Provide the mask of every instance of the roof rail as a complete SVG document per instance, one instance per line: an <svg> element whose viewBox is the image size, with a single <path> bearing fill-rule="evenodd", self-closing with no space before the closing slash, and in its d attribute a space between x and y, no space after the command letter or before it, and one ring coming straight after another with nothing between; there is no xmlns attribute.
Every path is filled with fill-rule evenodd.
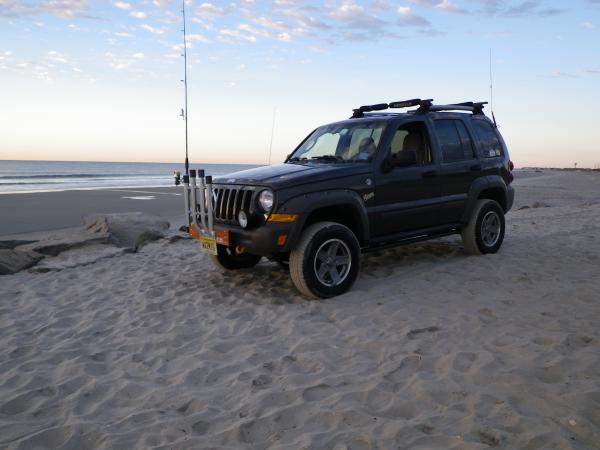
<svg viewBox="0 0 600 450"><path fill-rule="evenodd" d="M433 99L422 100L420 99L411 99L409 100L397 101L389 103L383 103L371 105L365 105L355 109L353 109L353 114L351 118L359 118L364 117L364 113L367 112L379 111L384 110L390 108L396 109L397 108L404 108L416 106L424 107L425 106L432 106Z"/></svg>

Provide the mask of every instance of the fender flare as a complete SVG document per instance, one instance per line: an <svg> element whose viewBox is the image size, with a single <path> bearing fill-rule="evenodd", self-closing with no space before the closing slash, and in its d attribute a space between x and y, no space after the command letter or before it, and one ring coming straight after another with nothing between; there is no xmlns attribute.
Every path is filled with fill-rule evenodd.
<svg viewBox="0 0 600 450"><path fill-rule="evenodd" d="M363 201L359 194L352 190L348 189L336 189L332 190L313 192L299 195L286 200L277 210L277 212L284 213L299 214L299 218L293 228L291 235L288 240L288 246L293 247L299 239L302 231L311 213L319 209L330 206L339 206L346 205L351 208L359 228L357 238L362 245L368 243L370 234L370 226L367 211Z"/></svg>
<svg viewBox="0 0 600 450"><path fill-rule="evenodd" d="M487 176L476 179L471 185L468 195L466 207L461 220L462 223L468 223L469 220L474 209L480 194L487 189L494 188L498 188L503 192L504 200L504 204L508 206L507 190L507 186L502 177L498 175L490 175L492 176Z"/></svg>

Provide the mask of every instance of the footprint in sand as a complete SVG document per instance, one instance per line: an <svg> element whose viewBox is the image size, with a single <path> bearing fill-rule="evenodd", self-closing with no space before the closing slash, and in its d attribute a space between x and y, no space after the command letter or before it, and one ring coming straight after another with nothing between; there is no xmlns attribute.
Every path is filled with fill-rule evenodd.
<svg viewBox="0 0 600 450"><path fill-rule="evenodd" d="M471 367L474 361L476 360L477 356L475 353L465 352L461 352L456 355L453 362L453 366L454 370L461 372L467 372Z"/></svg>
<svg viewBox="0 0 600 450"><path fill-rule="evenodd" d="M385 376L386 379L394 383L402 383L407 381L418 369L421 363L421 355L410 355L403 359L398 367L390 372Z"/></svg>
<svg viewBox="0 0 600 450"><path fill-rule="evenodd" d="M569 334L562 343L562 347L563 346L567 352L578 350L587 347L593 340L593 338L589 336L574 334Z"/></svg>
<svg viewBox="0 0 600 450"><path fill-rule="evenodd" d="M252 386L259 389L263 389L267 387L272 382L272 378L270 376L266 375L259 375L258 377L252 380Z"/></svg>
<svg viewBox="0 0 600 450"><path fill-rule="evenodd" d="M534 369L534 374L536 378L544 383L551 384L555 384L561 382L564 378L564 370L560 363L555 365L550 366L540 367Z"/></svg>
<svg viewBox="0 0 600 450"><path fill-rule="evenodd" d="M478 435L480 442L491 447L496 447L500 445L502 438L500 434L493 430L487 429L483 429L478 431Z"/></svg>
<svg viewBox="0 0 600 450"><path fill-rule="evenodd" d="M328 397L334 393L334 388L326 384L320 384L315 386L305 389L302 394L303 399L308 402L317 401L324 399Z"/></svg>
<svg viewBox="0 0 600 450"><path fill-rule="evenodd" d="M192 430L193 434L198 435L205 435L210 427L210 423L203 421L198 421L192 425Z"/></svg>
<svg viewBox="0 0 600 450"><path fill-rule="evenodd" d="M424 328L410 330L407 334L408 339L415 339L419 334L426 333L431 333L439 331L439 328L435 326L432 326Z"/></svg>

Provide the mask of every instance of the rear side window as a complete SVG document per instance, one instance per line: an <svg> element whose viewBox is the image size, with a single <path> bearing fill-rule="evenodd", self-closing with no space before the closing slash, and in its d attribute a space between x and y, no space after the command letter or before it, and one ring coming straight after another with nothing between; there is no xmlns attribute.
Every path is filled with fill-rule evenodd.
<svg viewBox="0 0 600 450"><path fill-rule="evenodd" d="M455 121L455 124L459 133L461 140L465 159L470 159L475 157L474 148L471 138L463 122L461 121Z"/></svg>
<svg viewBox="0 0 600 450"><path fill-rule="evenodd" d="M503 154L502 146L491 123L481 120L472 120L472 123L479 140L479 144L482 152L482 156L487 157L493 157L502 156Z"/></svg>
<svg viewBox="0 0 600 450"><path fill-rule="evenodd" d="M455 120L443 119L434 121L437 136L442 150L443 162L454 162L473 158L473 150L470 138L462 122Z"/></svg>

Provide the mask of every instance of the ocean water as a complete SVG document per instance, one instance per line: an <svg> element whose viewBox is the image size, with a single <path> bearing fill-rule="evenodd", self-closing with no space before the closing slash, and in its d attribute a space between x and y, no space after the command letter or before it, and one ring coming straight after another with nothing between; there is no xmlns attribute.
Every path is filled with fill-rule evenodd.
<svg viewBox="0 0 600 450"><path fill-rule="evenodd" d="M131 163L109 162L73 162L51 161L12 161L0 160L0 193L18 193L22 192L109 188L114 187L141 187L174 186L173 171L178 170L183 174L185 170L184 165L180 163ZM256 165L224 164L190 164L190 168L195 169L203 168L207 175L220 175L254 167Z"/></svg>

